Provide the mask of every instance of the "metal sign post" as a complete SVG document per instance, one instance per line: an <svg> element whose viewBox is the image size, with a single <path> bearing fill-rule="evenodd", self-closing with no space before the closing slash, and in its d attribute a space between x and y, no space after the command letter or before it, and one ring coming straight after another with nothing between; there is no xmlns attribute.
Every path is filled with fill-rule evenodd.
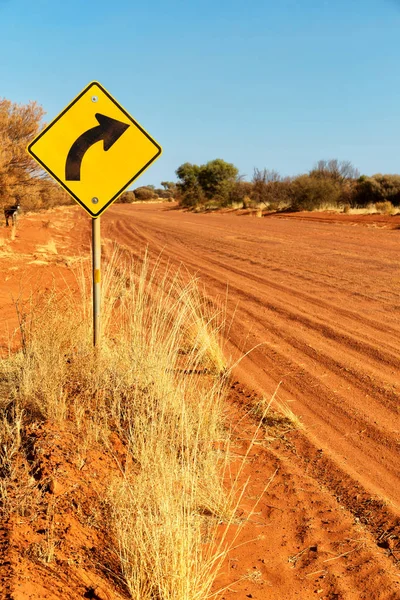
<svg viewBox="0 0 400 600"><path fill-rule="evenodd" d="M92 259L93 281L93 343L96 348L99 344L100 340L100 316L101 294L101 250L100 227L100 217L92 219Z"/></svg>

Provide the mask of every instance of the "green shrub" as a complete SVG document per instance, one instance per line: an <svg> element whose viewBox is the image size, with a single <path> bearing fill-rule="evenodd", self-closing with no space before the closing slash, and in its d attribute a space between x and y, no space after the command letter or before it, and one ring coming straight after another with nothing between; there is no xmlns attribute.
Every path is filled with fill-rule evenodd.
<svg viewBox="0 0 400 600"><path fill-rule="evenodd" d="M354 204L361 207L367 206L369 204L374 204L389 201L395 206L400 206L400 175L392 175L388 174L384 175L380 174L376 174L370 177L366 176L362 176L358 179L354 197Z"/></svg>
<svg viewBox="0 0 400 600"><path fill-rule="evenodd" d="M178 199L181 205L187 207L194 207L198 205L204 205L207 201L212 200L216 202L219 206L224 206L230 204L230 194L235 186L238 174L238 170L233 164L228 163L221 159L215 159L201 166L189 163L184 163L175 171L178 178L177 188L178 192Z"/></svg>
<svg viewBox="0 0 400 600"><path fill-rule="evenodd" d="M215 159L201 166L198 173L198 182L203 191L204 195L209 199L215 199L222 205L229 203L229 195L236 182L238 174L238 170L232 163L228 163L221 159Z"/></svg>
<svg viewBox="0 0 400 600"><path fill-rule="evenodd" d="M290 188L291 206L294 211L310 211L319 209L324 205L328 205L337 206L341 196L341 188L339 184L331 179L319 178L308 175L302 175L291 181Z"/></svg>

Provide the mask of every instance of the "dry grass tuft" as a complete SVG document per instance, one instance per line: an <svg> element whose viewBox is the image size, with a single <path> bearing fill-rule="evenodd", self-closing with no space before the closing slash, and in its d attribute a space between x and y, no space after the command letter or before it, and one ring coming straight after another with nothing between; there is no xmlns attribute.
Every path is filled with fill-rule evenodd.
<svg viewBox="0 0 400 600"><path fill-rule="evenodd" d="M200 600L210 597L213 580L234 540L227 544L227 532L236 519L236 511L245 490L239 483L240 470L234 477L230 472L229 437L224 429L222 411L228 375L219 340L223 325L223 313L215 310L199 291L196 280L159 262L151 263L147 254L142 261L131 262L116 250L103 273L102 342L98 352L91 347L91 300L83 263L77 273L79 291L50 292L17 307L21 351L0 360L0 392L7 401L0 405L1 415L0 490L3 507L18 495L7 493L13 479L14 460L21 448L21 435L25 425L48 420L57 423L68 421L76 433L77 460L83 462L89 446L99 442L117 461L120 473L105 490L111 521L103 526L112 532L113 550L119 557L124 578L132 597L137 600ZM54 560L56 550L50 506L48 514L48 538L38 550L38 557L46 563ZM130 458L121 465L112 451L111 437L117 434ZM28 473L23 493L36 483Z"/></svg>
<svg viewBox="0 0 400 600"><path fill-rule="evenodd" d="M391 215L395 214L396 211L393 205L390 201L383 201L381 202L377 202L375 203L375 207L376 211L380 214Z"/></svg>

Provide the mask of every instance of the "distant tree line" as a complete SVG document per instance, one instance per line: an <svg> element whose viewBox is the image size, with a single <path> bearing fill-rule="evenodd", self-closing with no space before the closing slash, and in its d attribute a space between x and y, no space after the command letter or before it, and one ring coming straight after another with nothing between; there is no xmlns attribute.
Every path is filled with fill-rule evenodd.
<svg viewBox="0 0 400 600"><path fill-rule="evenodd" d="M160 188L150 185L138 187L121 195L119 202L150 201L157 199L177 200L182 207L199 210L204 210L231 206L248 208L259 207L271 210L312 210L334 207L346 210L374 205L387 212L400 205L400 175L376 174L372 176L360 175L350 162L335 159L318 161L309 172L293 177L283 177L275 170L255 168L251 181L245 181L235 165L218 158L201 165L186 162L176 169L177 182L163 181ZM48 208L56 205L73 203L72 199L39 168L26 152L27 145L41 129L43 110L37 103L31 102L25 105L13 103L6 99L0 99L0 205L21 203L24 209Z"/></svg>
<svg viewBox="0 0 400 600"><path fill-rule="evenodd" d="M306 211L324 208L342 208L345 212L351 208L363 208L373 204L388 211L392 207L400 206L400 175L386 175L378 174L371 176L360 175L357 169L348 161L342 161L335 159L318 161L312 170L307 173L292 177L283 177L275 170L255 168L251 181L244 181L235 166L219 158L201 166L185 162L175 171L178 178L177 189L177 198L181 206L189 208L206 209L241 205L245 208L259 207L271 210L283 210Z"/></svg>

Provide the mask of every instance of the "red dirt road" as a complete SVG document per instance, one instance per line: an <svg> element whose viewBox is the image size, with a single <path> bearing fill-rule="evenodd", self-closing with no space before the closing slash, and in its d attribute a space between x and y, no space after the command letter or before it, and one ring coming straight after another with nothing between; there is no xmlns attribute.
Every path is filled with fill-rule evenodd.
<svg viewBox="0 0 400 600"><path fill-rule="evenodd" d="M256 425L247 412L257 393L270 398L280 382L278 397L288 403L306 426L305 431L276 431L272 425L250 454L243 478L251 480L244 500L250 507L261 494L270 478L275 475L253 518L247 523L235 549L230 553L214 589L226 588L222 600L251 597L257 600L306 600L317 597L326 600L397 600L399 593L400 526L399 509L400 277L399 259L400 239L400 217L303 214L251 218L234 214L193 214L176 210L168 204L115 205L102 218L103 253L107 255L114 242L139 257L148 245L151 255L196 271L209 297L226 307L228 328L224 349L235 360L256 346L236 367L228 400L226 419L232 428L239 457L245 451ZM7 339L17 325L12 298L27 298L32 288L41 291L51 286L77 285L70 266L90 259L90 219L76 206L23 217L16 231L0 227L0 353L7 350ZM83 566L72 578L70 562L58 561L55 569L39 568L37 562L29 562L28 550L39 534L28 532L26 522L18 518L0 529L0 597L16 600L96 597L104 599L118 597L105 579L92 594L92 566L87 564L87 549L93 545L90 528L75 549L76 541L60 532L59 545L70 559L77 551ZM70 474L61 484L74 487L78 480ZM60 523L70 518L61 510Z"/></svg>
<svg viewBox="0 0 400 600"><path fill-rule="evenodd" d="M400 217L387 217L305 214L259 218L239 217L234 214L196 214L178 211L165 204L116 206L103 217L103 235L139 254L147 244L152 252L161 252L173 262L183 264L199 274L208 295L224 297L228 288L227 315L232 320L227 347L235 358L262 343L241 362L237 370L240 379L269 398L281 381L279 394L302 419L311 442L329 457L337 467L369 493L390 502L396 513L399 505L400 434L400 231L392 228L400 225Z"/></svg>

